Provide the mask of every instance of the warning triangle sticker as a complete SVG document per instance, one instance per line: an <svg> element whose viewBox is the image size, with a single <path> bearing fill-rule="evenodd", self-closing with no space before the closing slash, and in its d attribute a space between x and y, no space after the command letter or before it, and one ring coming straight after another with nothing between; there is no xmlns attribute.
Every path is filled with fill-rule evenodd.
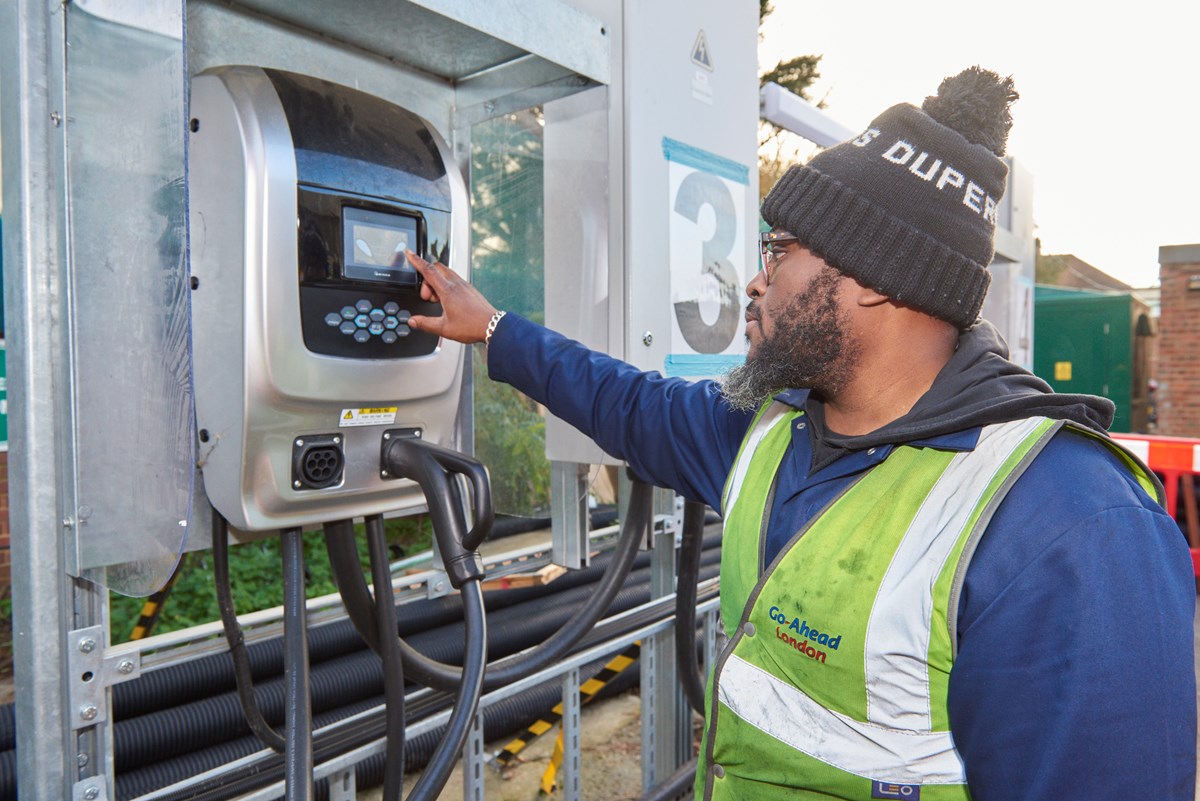
<svg viewBox="0 0 1200 801"><path fill-rule="evenodd" d="M345 414L343 419L350 420L354 419L354 415L352 410L346 410Z"/></svg>
<svg viewBox="0 0 1200 801"><path fill-rule="evenodd" d="M691 60L698 65L710 71L714 70L708 44L704 31L701 29L694 45L691 57Z"/></svg>

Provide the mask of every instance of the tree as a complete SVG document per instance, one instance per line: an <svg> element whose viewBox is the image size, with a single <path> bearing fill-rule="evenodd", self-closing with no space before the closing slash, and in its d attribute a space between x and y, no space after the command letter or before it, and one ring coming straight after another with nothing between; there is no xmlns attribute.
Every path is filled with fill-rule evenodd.
<svg viewBox="0 0 1200 801"><path fill-rule="evenodd" d="M797 151L794 135L771 123L762 120L760 124L759 157L760 200L796 160ZM760 86L773 82L809 101L813 102L808 90L820 76L819 65L822 55L802 55L789 59L780 61L772 68L760 74ZM763 22L774 10L770 0L759 0L760 10L760 38ZM824 108L824 101L817 101L817 108Z"/></svg>
<svg viewBox="0 0 1200 801"><path fill-rule="evenodd" d="M541 108L535 108L502 116L476 125L472 129L471 193L473 248L472 256L473 282L498 307L539 322L544 322L544 146ZM537 404L509 386L491 382L487 377L486 359L481 350L474 359L475 454L490 470L494 504L499 513L542 514L549 507L550 464L545 457L545 419Z"/></svg>

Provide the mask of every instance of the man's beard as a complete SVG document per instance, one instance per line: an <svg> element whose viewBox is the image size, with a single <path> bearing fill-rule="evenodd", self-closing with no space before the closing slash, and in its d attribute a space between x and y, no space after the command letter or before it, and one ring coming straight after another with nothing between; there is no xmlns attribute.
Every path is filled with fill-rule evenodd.
<svg viewBox="0 0 1200 801"><path fill-rule="evenodd" d="M840 277L836 270L827 267L815 276L804 291L793 299L781 314L775 314L773 334L763 337L745 363L731 370L726 376L721 388L723 396L736 410L755 411L770 397L787 388L809 388L825 396L837 393L848 381L860 353L847 337L848 321L838 305L837 294ZM749 312L755 318L757 301L751 301Z"/></svg>

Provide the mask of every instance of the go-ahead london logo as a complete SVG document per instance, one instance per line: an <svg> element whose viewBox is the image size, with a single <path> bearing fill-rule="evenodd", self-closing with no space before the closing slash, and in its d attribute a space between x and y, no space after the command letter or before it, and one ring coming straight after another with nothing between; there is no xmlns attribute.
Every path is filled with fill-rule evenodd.
<svg viewBox="0 0 1200 801"><path fill-rule="evenodd" d="M771 619L777 624L775 632L777 638L805 656L822 664L826 662L828 652L837 650L841 644L842 634L834 634L810 624L808 620L798 617L790 617L777 606L770 606L769 613Z"/></svg>

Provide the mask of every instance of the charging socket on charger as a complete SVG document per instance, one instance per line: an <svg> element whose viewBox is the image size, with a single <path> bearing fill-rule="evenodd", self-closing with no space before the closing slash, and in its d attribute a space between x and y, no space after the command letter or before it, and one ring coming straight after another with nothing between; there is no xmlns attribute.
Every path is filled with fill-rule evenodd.
<svg viewBox="0 0 1200 801"><path fill-rule="evenodd" d="M343 447L343 436L339 434L315 434L295 437L293 441L292 460L292 487L296 490L318 490L333 487L342 483L345 465L345 455Z"/></svg>

